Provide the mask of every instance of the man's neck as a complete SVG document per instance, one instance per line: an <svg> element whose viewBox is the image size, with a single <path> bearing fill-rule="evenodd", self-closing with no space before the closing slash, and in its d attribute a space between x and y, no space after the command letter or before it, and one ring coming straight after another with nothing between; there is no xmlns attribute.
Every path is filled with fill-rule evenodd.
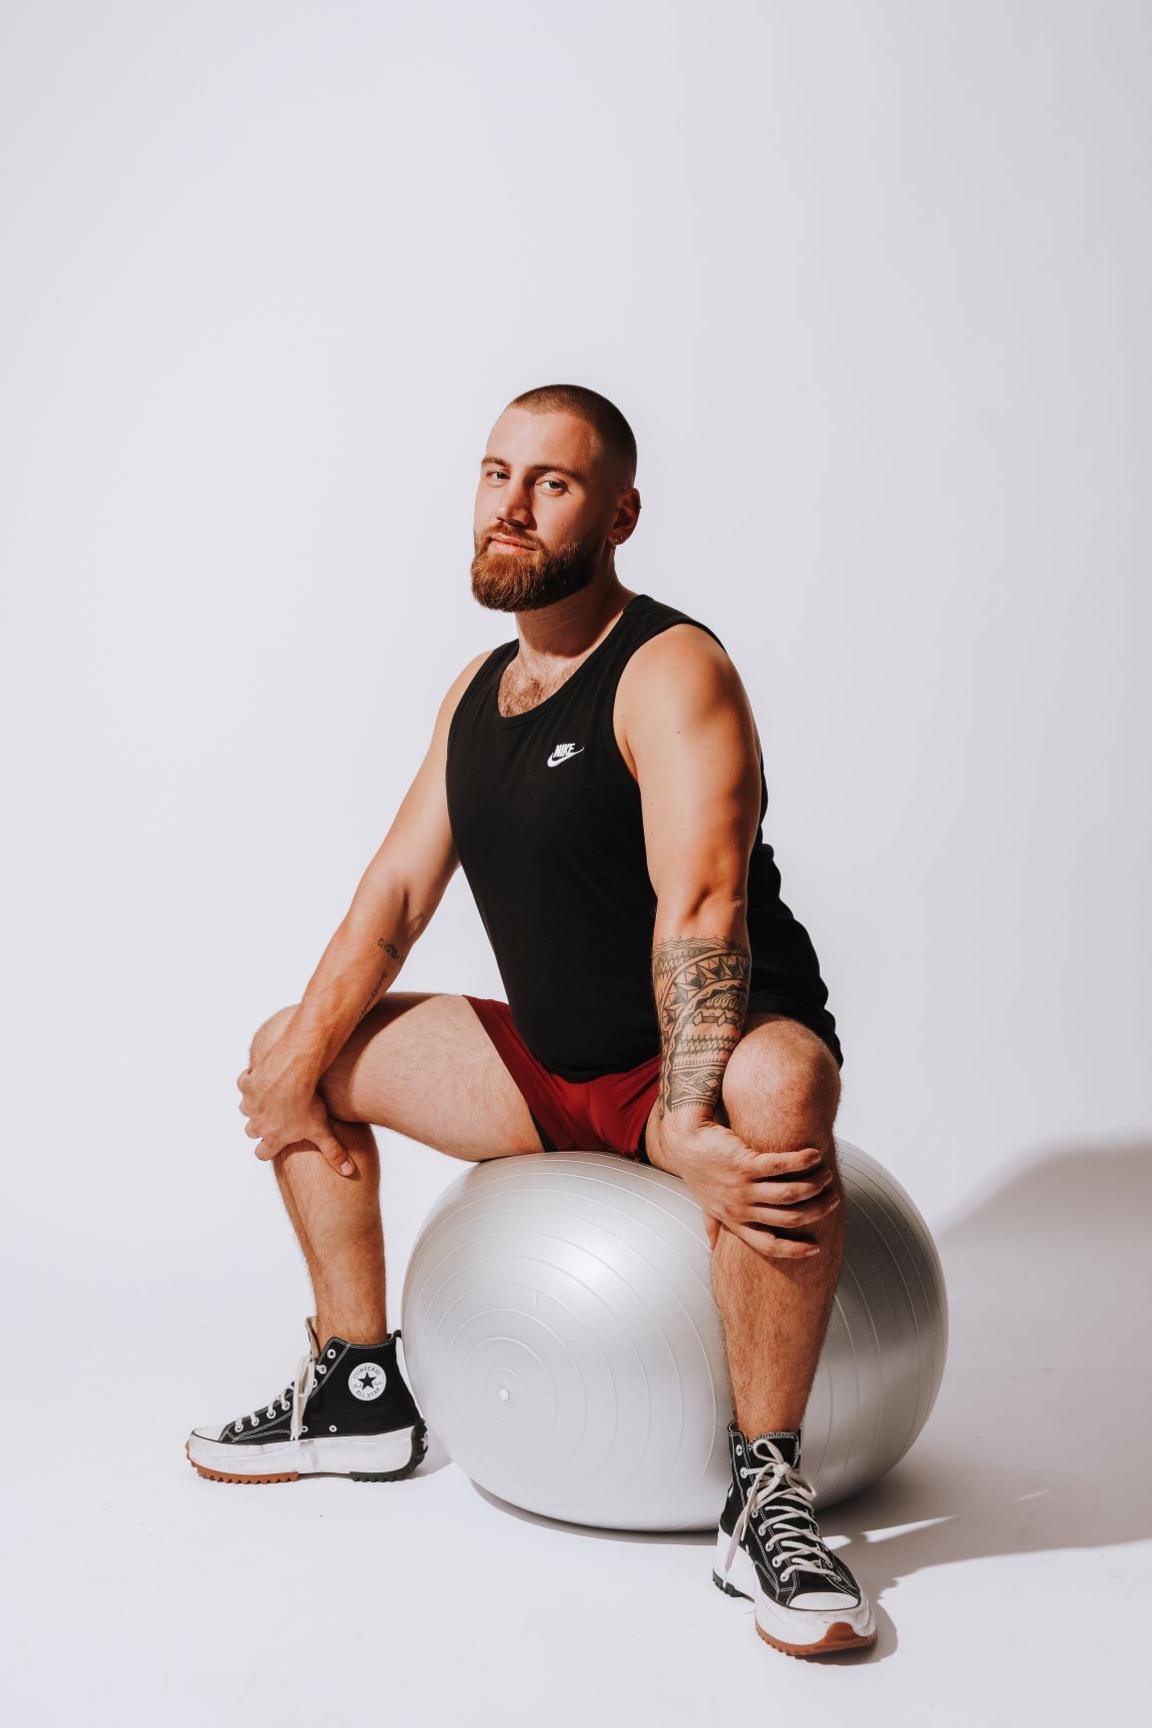
<svg viewBox="0 0 1152 1728"><path fill-rule="evenodd" d="M637 595L622 585L613 569L605 582L597 582L547 607L515 614L520 643L516 662L525 679L544 686L562 679L565 672L591 652L615 624L621 611Z"/></svg>

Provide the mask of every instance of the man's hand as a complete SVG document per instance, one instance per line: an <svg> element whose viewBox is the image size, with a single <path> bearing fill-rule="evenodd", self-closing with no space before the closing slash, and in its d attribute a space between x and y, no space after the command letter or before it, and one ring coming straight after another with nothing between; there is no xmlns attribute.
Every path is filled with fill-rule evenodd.
<svg viewBox="0 0 1152 1728"><path fill-rule="evenodd" d="M731 1129L713 1120L694 1118L680 1121L665 1115L660 1138L660 1165L684 1180L703 1209L710 1246L714 1250L722 1224L766 1258L801 1258L820 1251L811 1241L775 1234L780 1230L798 1230L821 1220L840 1203L836 1192L825 1192L834 1179L821 1151L813 1146L785 1152L758 1152L748 1147Z"/></svg>
<svg viewBox="0 0 1152 1728"><path fill-rule="evenodd" d="M355 1176L355 1165L333 1131L327 1107L314 1085L293 1074L291 1067L276 1059L278 1046L274 1046L256 1068L247 1068L236 1078L242 1100L239 1108L249 1119L244 1133L258 1142L254 1155L263 1160L271 1159L279 1152L303 1144L316 1148L337 1172L345 1176Z"/></svg>

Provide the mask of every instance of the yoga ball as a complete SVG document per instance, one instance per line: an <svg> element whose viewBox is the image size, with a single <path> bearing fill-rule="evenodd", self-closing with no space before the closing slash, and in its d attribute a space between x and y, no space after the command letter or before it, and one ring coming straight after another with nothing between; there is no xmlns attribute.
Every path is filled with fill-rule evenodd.
<svg viewBox="0 0 1152 1728"><path fill-rule="evenodd" d="M517 1507L574 1523L639 1532L715 1528L730 1478L726 1428L734 1414L721 1319L711 1289L710 1254L702 1210L681 1178L609 1152L577 1152L499 1157L474 1165L442 1194L422 1226L407 1268L402 1297L402 1329L409 1377L422 1412L456 1463L480 1486ZM845 1251L832 1314L803 1422L802 1470L815 1489L818 1510L878 1480L908 1451L931 1411L943 1372L947 1333L946 1297L940 1261L926 1224L902 1186L867 1152L836 1138L845 1195Z"/></svg>

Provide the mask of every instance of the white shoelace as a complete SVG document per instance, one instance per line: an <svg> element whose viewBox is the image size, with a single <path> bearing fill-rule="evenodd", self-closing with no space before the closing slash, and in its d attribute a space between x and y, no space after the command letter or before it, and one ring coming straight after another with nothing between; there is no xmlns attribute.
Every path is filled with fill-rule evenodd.
<svg viewBox="0 0 1152 1728"><path fill-rule="evenodd" d="M303 1411L316 1382L316 1362L310 1351L300 1362L292 1389L292 1411L290 1427L290 1439L294 1441L300 1438Z"/></svg>
<svg viewBox="0 0 1152 1728"><path fill-rule="evenodd" d="M772 1532L767 1537L768 1548L780 1550L771 1554L772 1565L781 1569L781 1579L787 1579L798 1569L825 1575L843 1589L842 1583L812 1521L811 1504L815 1496L814 1489L771 1440L766 1439L760 1443L770 1448L772 1456L757 1469L739 1466L741 1476L753 1476L744 1506L735 1526L724 1562L725 1574L729 1570L738 1545L749 1524L767 1510L771 1501L790 1495L798 1496L802 1504L792 1507L782 1503L774 1511ZM759 1523L756 1528L762 1537L766 1536L767 1523Z"/></svg>
<svg viewBox="0 0 1152 1728"><path fill-rule="evenodd" d="M316 1361L310 1352L300 1360L294 1382L269 1404L264 1413L266 1418L272 1418L279 1409L286 1413L291 1410L290 1439L294 1441L300 1438L304 1408L316 1382ZM261 1418L257 1410L245 1417L241 1417L233 1424L235 1432L240 1433L247 1422L254 1428L259 1427Z"/></svg>

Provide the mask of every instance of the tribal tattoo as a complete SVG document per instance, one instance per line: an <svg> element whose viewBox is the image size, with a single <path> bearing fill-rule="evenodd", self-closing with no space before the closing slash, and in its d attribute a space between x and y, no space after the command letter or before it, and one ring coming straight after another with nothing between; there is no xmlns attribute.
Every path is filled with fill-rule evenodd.
<svg viewBox="0 0 1152 1728"><path fill-rule="evenodd" d="M661 1117L681 1107L713 1112L720 1099L724 1069L743 1032L750 985L751 959L749 947L730 938L692 936L662 942L653 949L652 975L663 1053L658 1100Z"/></svg>

